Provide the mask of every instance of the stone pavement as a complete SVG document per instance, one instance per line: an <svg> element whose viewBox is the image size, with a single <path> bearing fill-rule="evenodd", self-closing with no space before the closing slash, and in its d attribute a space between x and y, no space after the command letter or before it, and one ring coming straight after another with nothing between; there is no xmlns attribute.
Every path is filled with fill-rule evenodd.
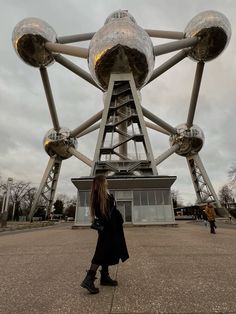
<svg viewBox="0 0 236 314"><path fill-rule="evenodd" d="M179 313L186 314L236 313L236 228L225 228L220 224L216 235L211 235L203 223L180 221L177 227L135 227L125 228L125 232L130 258L127 262L111 267L111 276L116 277L119 283L118 287L100 287L100 293L96 295L90 295L80 285L93 253L96 241L96 231L89 229L81 229L73 230L66 224L33 230L0 234L0 314L29 314L40 313L44 314L73 313L79 314L132 313Z"/></svg>

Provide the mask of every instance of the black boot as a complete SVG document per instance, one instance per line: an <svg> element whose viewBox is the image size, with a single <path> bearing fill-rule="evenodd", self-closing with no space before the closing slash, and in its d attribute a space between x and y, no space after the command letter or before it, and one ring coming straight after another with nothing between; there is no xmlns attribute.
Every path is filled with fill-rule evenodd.
<svg viewBox="0 0 236 314"><path fill-rule="evenodd" d="M94 286L94 282L96 278L96 276L95 278L96 273L95 271L89 270L87 273L87 274L85 278L81 284L81 287L85 288L92 294L97 294L99 291L99 289Z"/></svg>
<svg viewBox="0 0 236 314"><path fill-rule="evenodd" d="M115 280L112 280L111 277L110 277L108 272L106 271L101 270L100 272L101 272L100 284L106 286L117 286L118 284L119 283Z"/></svg>

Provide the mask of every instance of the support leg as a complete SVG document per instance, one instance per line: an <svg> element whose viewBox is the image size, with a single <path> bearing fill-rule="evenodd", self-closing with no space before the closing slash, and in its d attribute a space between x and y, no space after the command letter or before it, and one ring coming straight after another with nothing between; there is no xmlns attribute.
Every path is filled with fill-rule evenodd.
<svg viewBox="0 0 236 314"><path fill-rule="evenodd" d="M35 198L29 215L29 217L30 221L33 217L38 208L37 207L39 204L40 199L43 198L46 203L46 215L51 212L51 210L53 203L55 195L56 188L60 171L61 165L61 161L55 158L50 158L42 179L38 190Z"/></svg>

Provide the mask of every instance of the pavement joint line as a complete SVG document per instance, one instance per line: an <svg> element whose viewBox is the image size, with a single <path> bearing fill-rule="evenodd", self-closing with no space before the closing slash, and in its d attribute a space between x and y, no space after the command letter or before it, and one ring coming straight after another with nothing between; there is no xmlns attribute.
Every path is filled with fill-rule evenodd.
<svg viewBox="0 0 236 314"><path fill-rule="evenodd" d="M153 312L147 313L148 312L140 313L141 314L235 314L235 312L220 312L216 311L212 312L206 311L208 312L203 311L205 312L200 311L202 312L166 312L160 311L162 312L155 312L151 313ZM125 313L112 313L115 314L134 314L134 311L133 313L129 312Z"/></svg>
<svg viewBox="0 0 236 314"><path fill-rule="evenodd" d="M116 287L114 287L111 300L111 306L110 307L109 314L113 314L112 310L113 306L114 298L116 290ZM115 276L115 280L117 280L117 277L119 264L117 264Z"/></svg>
<svg viewBox="0 0 236 314"><path fill-rule="evenodd" d="M150 312L151 311L147 312L146 311L144 312L113 312L110 314L138 314L136 313L143 314L218 314L216 313L221 314L235 314L235 312L214 312L216 311L212 312L208 312L210 311L204 312L206 311L202 312L171 312L160 311Z"/></svg>
<svg viewBox="0 0 236 314"><path fill-rule="evenodd" d="M136 313L141 314L178 314L175 312L168 313L166 312L152 312L148 311L150 312L112 312L112 314L138 314ZM178 313L181 314L213 314L211 313ZM219 314L221 314L220 312ZM228 314L227 312L226 314Z"/></svg>

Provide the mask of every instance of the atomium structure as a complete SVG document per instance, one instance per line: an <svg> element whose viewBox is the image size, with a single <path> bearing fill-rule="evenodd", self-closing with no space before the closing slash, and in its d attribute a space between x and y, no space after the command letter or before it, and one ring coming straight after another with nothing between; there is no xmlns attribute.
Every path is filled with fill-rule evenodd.
<svg viewBox="0 0 236 314"><path fill-rule="evenodd" d="M200 158L199 153L204 143L204 135L202 130L193 122L205 63L214 59L226 48L231 36L231 30L230 23L224 15L215 11L205 11L195 16L188 24L183 32L143 29L136 22L132 15L125 10L118 10L108 16L103 27L96 32L59 37L50 25L38 18L26 18L16 25L12 37L13 45L20 58L28 64L39 69L44 87L52 121L53 127L44 137L44 148L50 158L35 199L30 215L34 215L41 196L46 200L49 213L52 206L62 161L73 155L91 167L90 177L99 174L104 174L108 176L122 176L125 181L127 177L158 177L157 166L174 153L186 157L198 202L214 201L216 206L220 207L220 203ZM186 57L196 62L196 70L187 118L181 126L172 126L141 105L140 90ZM55 62L59 63L103 92L104 96L104 109L94 115L74 130L70 130L61 126L59 122L48 75L47 67ZM151 145L147 131L148 127L165 134L169 137L170 148L159 156L154 158ZM91 132L99 128L97 143L93 161L78 151L78 138ZM87 60L90 73L85 71L62 55L69 55ZM179 51L158 67L154 69L155 57L175 51ZM154 46L151 37L169 39L168 43L161 44ZM89 49L71 45L83 41L90 41Z"/></svg>

